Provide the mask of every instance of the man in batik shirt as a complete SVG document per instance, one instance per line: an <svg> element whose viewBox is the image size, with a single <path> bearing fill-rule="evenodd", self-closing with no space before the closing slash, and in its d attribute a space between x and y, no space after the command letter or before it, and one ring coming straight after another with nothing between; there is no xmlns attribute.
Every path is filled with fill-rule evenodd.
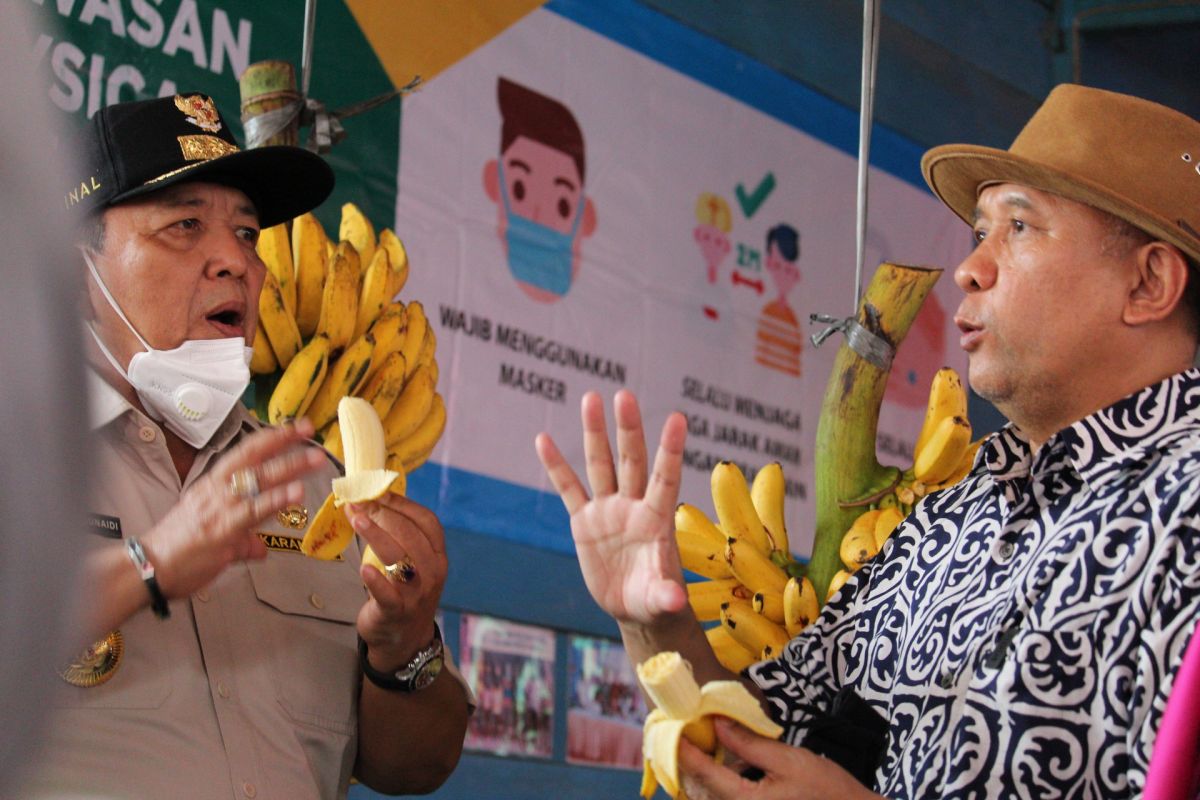
<svg viewBox="0 0 1200 800"><path fill-rule="evenodd" d="M1196 266L1200 256L1200 124L1167 108L1127 96L1075 86L1058 86L1007 151L964 145L937 147L923 158L923 173L936 195L973 228L977 246L953 275L964 296L955 316L969 360L970 385L1012 421L983 445L972 472L961 484L925 498L876 559L858 572L778 659L750 667L742 678L785 729L782 744L718 722L719 739L743 764L720 766L685 741L679 759L689 798L777 798L1109 797L1139 796L1173 677L1200 618L1200 370L1192 369L1200 328ZM687 422L676 413L665 424L650 476L637 402L625 391L614 399L620 467L615 469L599 397L591 393L583 402L584 440L592 498L547 436L537 449L569 512L585 580L598 602L617 619L631 660L674 649L690 660L700 681L732 677L718 665L687 605L672 527ZM840 767L805 748L815 720L827 723L834 702L852 692L886 722L879 760L866 788ZM757 782L739 772L754 765Z"/></svg>

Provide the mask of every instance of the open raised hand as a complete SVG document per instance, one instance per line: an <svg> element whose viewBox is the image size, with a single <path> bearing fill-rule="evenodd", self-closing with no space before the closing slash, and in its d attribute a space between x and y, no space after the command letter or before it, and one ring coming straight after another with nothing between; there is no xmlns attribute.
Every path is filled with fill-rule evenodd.
<svg viewBox="0 0 1200 800"><path fill-rule="evenodd" d="M602 399L594 391L584 395L581 410L587 478L592 496L546 433L538 435L535 447L552 483L567 508L581 568L588 589L602 608L619 622L651 624L661 616L681 611L687 604L680 558L674 536L674 511L678 496L686 422L682 414L674 413L664 423L652 471L649 475L643 423L635 396L625 389L616 394L613 401L617 432L617 458L615 464L606 426Z"/></svg>

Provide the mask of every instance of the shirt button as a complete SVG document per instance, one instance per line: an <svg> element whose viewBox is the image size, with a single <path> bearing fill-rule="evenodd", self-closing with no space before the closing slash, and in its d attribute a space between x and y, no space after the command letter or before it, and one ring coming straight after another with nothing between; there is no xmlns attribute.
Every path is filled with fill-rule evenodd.
<svg viewBox="0 0 1200 800"><path fill-rule="evenodd" d="M947 690L951 689L955 683L955 679L953 673L949 671L947 671L940 677L939 682L940 687Z"/></svg>
<svg viewBox="0 0 1200 800"><path fill-rule="evenodd" d="M218 694L223 698L228 699L230 695L230 691L228 687L222 682L218 682L217 687Z"/></svg>
<svg viewBox="0 0 1200 800"><path fill-rule="evenodd" d="M309 599L312 606L317 609L323 609L325 604L322 597L316 593L311 594Z"/></svg>
<svg viewBox="0 0 1200 800"><path fill-rule="evenodd" d="M254 798L257 792L256 788L253 783L248 782L243 783L243 791L246 797L250 798Z"/></svg>
<svg viewBox="0 0 1200 800"><path fill-rule="evenodd" d="M154 441L156 437L156 432L154 428L149 426L144 426L139 429L138 435L141 440L148 443Z"/></svg>
<svg viewBox="0 0 1200 800"><path fill-rule="evenodd" d="M210 597L209 593L204 590L200 590L195 595L198 600L205 603L209 601Z"/></svg>
<svg viewBox="0 0 1200 800"><path fill-rule="evenodd" d="M1002 543L999 549L999 554L1002 560L1008 560L1013 557L1015 550L1013 543L1007 541Z"/></svg>

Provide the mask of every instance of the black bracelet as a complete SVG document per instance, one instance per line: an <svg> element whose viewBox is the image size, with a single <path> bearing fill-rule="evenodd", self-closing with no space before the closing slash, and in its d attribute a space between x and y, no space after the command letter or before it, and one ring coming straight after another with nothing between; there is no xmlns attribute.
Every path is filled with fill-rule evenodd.
<svg viewBox="0 0 1200 800"><path fill-rule="evenodd" d="M131 536L125 540L127 554L137 569L150 595L151 601L151 610L160 619L167 619L170 615L169 605L156 580L154 567L149 562L140 543L136 538Z"/></svg>

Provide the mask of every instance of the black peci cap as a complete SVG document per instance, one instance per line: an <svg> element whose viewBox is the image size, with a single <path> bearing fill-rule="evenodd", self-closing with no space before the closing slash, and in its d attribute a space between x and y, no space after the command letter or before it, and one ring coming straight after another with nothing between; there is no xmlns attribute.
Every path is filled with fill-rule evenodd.
<svg viewBox="0 0 1200 800"><path fill-rule="evenodd" d="M332 193L334 173L321 157L299 147L273 146L241 151L210 98L201 94L188 94L112 105L99 110L89 122L83 134L81 158L82 178L65 194L65 205L94 215L115 204L186 181L204 181L230 186L243 191L255 205L261 226L269 227L293 218L320 205Z"/></svg>

